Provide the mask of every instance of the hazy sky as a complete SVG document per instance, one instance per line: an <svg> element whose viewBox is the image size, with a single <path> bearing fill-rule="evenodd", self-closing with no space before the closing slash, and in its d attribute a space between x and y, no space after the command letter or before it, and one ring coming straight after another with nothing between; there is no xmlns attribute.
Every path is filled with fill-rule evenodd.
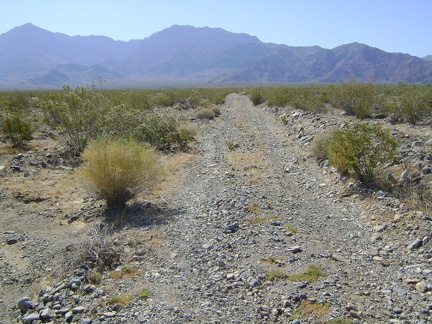
<svg viewBox="0 0 432 324"><path fill-rule="evenodd" d="M353 42L360 42L390 52L401 52L422 57L432 54L432 0L210 0L68 0L0 0L0 35L15 27L30 22L44 29L69 35L103 35L118 40L143 39L156 32L174 25L191 25L197 27L219 27L232 32L243 32L258 37L261 41L296 46L318 45L324 48L331 48Z"/></svg>

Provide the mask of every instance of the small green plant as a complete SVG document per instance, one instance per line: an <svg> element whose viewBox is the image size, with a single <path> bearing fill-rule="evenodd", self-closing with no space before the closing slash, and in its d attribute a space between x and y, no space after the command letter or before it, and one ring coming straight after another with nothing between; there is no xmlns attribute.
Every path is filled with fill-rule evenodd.
<svg viewBox="0 0 432 324"><path fill-rule="evenodd" d="M236 145L234 144L235 143L229 140L226 140L225 143L229 151L235 151Z"/></svg>
<svg viewBox="0 0 432 324"><path fill-rule="evenodd" d="M196 118L199 119L205 119L210 120L215 118L215 114L212 109L208 109L202 108L204 109L200 109L196 114Z"/></svg>
<svg viewBox="0 0 432 324"><path fill-rule="evenodd" d="M298 228L294 226L291 224L284 224L284 228L290 232L294 233L298 233L299 232Z"/></svg>
<svg viewBox="0 0 432 324"><path fill-rule="evenodd" d="M120 268L120 269L113 271L110 272L110 276L116 279L119 279L127 277L131 277L139 273L139 271L135 266L129 265L125 265Z"/></svg>
<svg viewBox="0 0 432 324"><path fill-rule="evenodd" d="M91 284L100 284L102 281L103 277L101 273L96 269L94 267L89 274L88 279Z"/></svg>
<svg viewBox="0 0 432 324"><path fill-rule="evenodd" d="M19 116L12 116L4 119L3 122L3 131L7 139L11 140L12 147L16 148L24 146L26 142L30 141L32 138L32 131L30 123L25 121Z"/></svg>
<svg viewBox="0 0 432 324"><path fill-rule="evenodd" d="M287 274L284 272L280 270L276 269L272 269L265 272L266 278L266 279L270 281L274 281L278 279L283 279L287 278Z"/></svg>
<svg viewBox="0 0 432 324"><path fill-rule="evenodd" d="M152 148L146 147L136 142L132 141L111 140L106 138L102 138L93 142L87 147L82 156L85 162L78 173L87 181L106 202L109 207L116 206L122 206L129 200L141 192L152 188L160 172L158 161L158 156Z"/></svg>
<svg viewBox="0 0 432 324"><path fill-rule="evenodd" d="M153 293L149 288L145 288L141 290L138 297L142 299L146 299L152 296L153 294Z"/></svg>
<svg viewBox="0 0 432 324"><path fill-rule="evenodd" d="M263 217L253 217L248 220L253 224L263 224L268 222L269 221L273 221L280 220L278 219L280 218L273 214ZM252 210L256 211L255 213L257 214L261 212L259 205L255 205L255 203L252 203L249 207L249 212L251 207L252 209Z"/></svg>
<svg viewBox="0 0 432 324"><path fill-rule="evenodd" d="M279 264L284 263L283 259L281 258L276 257L272 256L268 256L268 257L263 258L262 261L267 262L271 264L276 264L274 263Z"/></svg>
<svg viewBox="0 0 432 324"><path fill-rule="evenodd" d="M329 157L330 163L338 168L339 172L351 174L367 185L372 185L376 177L376 168L381 163L392 162L396 155L397 141L389 135L389 131L383 129L377 125L370 125L366 123L355 123L342 130L335 130L329 138L326 152Z"/></svg>
<svg viewBox="0 0 432 324"><path fill-rule="evenodd" d="M324 304L313 302L304 298L300 303L299 307L294 310L291 315L291 318L310 319L314 319L314 322L318 323L322 323L322 320L327 316L329 309L329 305L325 303Z"/></svg>
<svg viewBox="0 0 432 324"><path fill-rule="evenodd" d="M255 214L259 214L261 211L261 209L258 203L257 202L254 202L250 203L248 207L248 211Z"/></svg>
<svg viewBox="0 0 432 324"><path fill-rule="evenodd" d="M128 305L132 300L132 296L125 294L123 295L116 295L110 296L107 302L110 305L120 304L121 305Z"/></svg>
<svg viewBox="0 0 432 324"><path fill-rule="evenodd" d="M283 124L286 125L287 123L287 115L286 114L282 114L280 117Z"/></svg>
<svg viewBox="0 0 432 324"><path fill-rule="evenodd" d="M308 269L303 272L290 275L287 280L294 281L299 281L312 282L316 281L319 277L325 277L326 275L318 266L314 265L309 265Z"/></svg>

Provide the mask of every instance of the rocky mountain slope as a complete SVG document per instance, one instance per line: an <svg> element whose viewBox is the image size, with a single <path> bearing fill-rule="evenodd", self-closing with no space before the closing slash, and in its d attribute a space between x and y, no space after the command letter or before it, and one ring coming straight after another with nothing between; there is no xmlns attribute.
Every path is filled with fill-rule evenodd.
<svg viewBox="0 0 432 324"><path fill-rule="evenodd" d="M337 114L316 115L288 108L274 110L262 105L255 108L245 95L232 94L227 97L218 120L198 124L201 134L195 153L172 157L170 172L158 191L152 196L141 197L125 211L107 213L100 202L89 196L71 176L71 171L59 158L56 149L48 139L41 139L31 152L2 155L2 164L1 213L0 274L2 278L0 318L17 318L27 324L36 319L58 323L65 321L84 323L172 323L184 322L207 323L231 322L236 323L325 323L335 318L351 323L426 323L432 320L432 257L430 243L431 217L381 192L366 195L325 165L320 167L308 149L308 144L314 135L330 127L339 127L348 117ZM392 126L392 134L402 141L401 153L407 169L430 166L431 158L422 154L430 149L432 134L424 126ZM121 260L116 271L105 271L100 278L82 264L84 260L98 262L94 256L102 256L114 264ZM396 179L409 179L414 172L401 169L391 169ZM430 173L424 172L420 175L426 182ZM281 121L280 114L287 116L285 125ZM108 217L119 216L116 223Z"/></svg>
<svg viewBox="0 0 432 324"><path fill-rule="evenodd" d="M189 26L173 26L141 40L117 41L101 36L70 36L41 29L31 24L26 24L0 35L0 88L60 88L63 84L80 85L102 80L110 87L149 85L197 83L201 84L236 83L343 82L355 78L359 81L365 82L371 80L384 83L394 83L400 81L415 83L432 83L432 61L400 53L390 53L358 43L347 44L331 49L324 49L317 46L307 47L297 47L264 43L255 37L245 34L232 33L219 28L197 28Z"/></svg>

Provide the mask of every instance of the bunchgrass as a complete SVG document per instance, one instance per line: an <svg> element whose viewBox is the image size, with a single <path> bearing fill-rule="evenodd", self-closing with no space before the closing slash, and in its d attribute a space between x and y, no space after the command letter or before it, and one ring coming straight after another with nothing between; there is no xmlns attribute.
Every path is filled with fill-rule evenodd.
<svg viewBox="0 0 432 324"><path fill-rule="evenodd" d="M288 276L288 280L293 281L313 282L317 280L317 279L321 277L325 277L327 275L318 266L314 265L309 265L308 269L303 272L294 274Z"/></svg>
<svg viewBox="0 0 432 324"><path fill-rule="evenodd" d="M121 206L141 192L152 188L160 172L160 168L158 162L158 156L152 148L146 147L136 142L104 139L101 139L90 144L83 153L84 164L79 171L80 174L106 202L108 206Z"/></svg>

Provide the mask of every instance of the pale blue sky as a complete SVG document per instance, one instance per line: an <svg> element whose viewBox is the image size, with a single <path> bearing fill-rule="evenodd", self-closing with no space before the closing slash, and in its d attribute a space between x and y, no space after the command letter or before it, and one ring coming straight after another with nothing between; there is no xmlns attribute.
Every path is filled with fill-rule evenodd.
<svg viewBox="0 0 432 324"><path fill-rule="evenodd" d="M318 45L324 48L331 48L353 42L360 42L390 52L401 52L422 57L432 54L432 0L243 0L72 0L0 0L0 35L17 26L30 22L37 26L55 32L60 32L71 36L80 35L103 35L118 40L143 39L156 32L174 25L191 25L197 27L219 27L232 32L244 32L258 37L261 41L296 46Z"/></svg>

